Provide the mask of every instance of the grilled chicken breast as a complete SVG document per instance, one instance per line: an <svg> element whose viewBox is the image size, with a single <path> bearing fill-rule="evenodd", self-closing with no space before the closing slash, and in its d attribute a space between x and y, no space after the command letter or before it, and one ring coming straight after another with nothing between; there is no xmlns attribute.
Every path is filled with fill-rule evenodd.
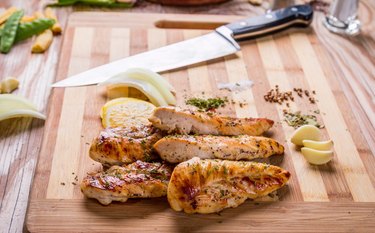
<svg viewBox="0 0 375 233"><path fill-rule="evenodd" d="M244 135L233 137L208 135L204 136L188 135L175 135L165 137L156 142L153 147L163 160L165 160L171 163L179 163L190 159L194 157L198 157L202 159L211 159L240 160L251 160L257 158L265 158L275 154L279 155L284 153L284 147L276 141L269 138Z"/></svg>
<svg viewBox="0 0 375 233"><path fill-rule="evenodd" d="M152 122L153 126L169 133L188 134L198 134L202 135L206 134L235 136L244 134L248 135L257 136L262 134L273 126L273 121L265 118L238 118L218 116L212 116L204 113L191 111L192 110L181 110L177 108L167 107L159 107L154 110L153 115L148 119Z"/></svg>
<svg viewBox="0 0 375 233"><path fill-rule="evenodd" d="M101 204L106 205L110 204L113 201L117 201L126 202L128 198L148 198L165 196L167 193L167 187L172 171L172 167L168 165L160 163L150 163L139 161L128 165L120 166L113 166L106 171L90 174L81 182L81 190L86 197L97 199Z"/></svg>
<svg viewBox="0 0 375 233"><path fill-rule="evenodd" d="M173 172L168 188L168 200L172 208L176 211L183 211L187 213L214 213L230 207L236 207L241 204L248 198L252 199L266 195L276 190L285 185L290 176L289 172L279 167L261 163L237 161L217 160L202 160L198 158L194 158L176 166Z"/></svg>
<svg viewBox="0 0 375 233"><path fill-rule="evenodd" d="M94 139L89 150L89 154L92 159L101 163L107 166L127 164L138 160L145 161L151 161L157 158L152 151L152 145L162 137L158 130L151 126L141 126L143 127L121 128L108 128L101 132L99 136Z"/></svg>

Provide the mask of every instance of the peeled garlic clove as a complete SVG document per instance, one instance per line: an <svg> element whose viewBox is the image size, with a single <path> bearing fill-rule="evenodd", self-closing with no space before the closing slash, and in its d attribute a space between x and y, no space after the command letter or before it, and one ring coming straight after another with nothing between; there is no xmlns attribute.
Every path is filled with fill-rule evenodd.
<svg viewBox="0 0 375 233"><path fill-rule="evenodd" d="M320 165L328 163L333 157L333 151L329 150L327 151L323 151L312 149L311 148L303 147L302 149L301 147L301 151L306 160L310 163L316 165Z"/></svg>
<svg viewBox="0 0 375 233"><path fill-rule="evenodd" d="M1 87L0 93L10 93L14 90L18 88L19 84L19 81L16 79L12 77L8 77L0 83L0 87Z"/></svg>
<svg viewBox="0 0 375 233"><path fill-rule="evenodd" d="M309 148L317 150L326 151L331 150L332 146L333 146L333 142L332 140L324 141L319 141L307 140L303 140L303 146Z"/></svg>
<svg viewBox="0 0 375 233"><path fill-rule="evenodd" d="M316 127L312 125L302 125L304 126L299 127L293 134L291 138L291 142L296 145L299 146L303 146L303 140L310 140L319 141L320 137L320 130Z"/></svg>

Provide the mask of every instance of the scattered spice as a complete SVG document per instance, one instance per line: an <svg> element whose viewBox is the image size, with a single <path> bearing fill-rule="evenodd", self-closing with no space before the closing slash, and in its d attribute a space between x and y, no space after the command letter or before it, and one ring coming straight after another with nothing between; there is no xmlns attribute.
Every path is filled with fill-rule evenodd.
<svg viewBox="0 0 375 233"><path fill-rule="evenodd" d="M264 98L266 102L282 104L285 100L285 102L289 100L293 101L294 100L294 98L291 91L283 92L279 90L279 86L277 84L274 89L272 89L265 94L267 95L264 95ZM293 97L293 100L292 99Z"/></svg>
<svg viewBox="0 0 375 233"><path fill-rule="evenodd" d="M294 113L288 111L284 109L283 111L285 119L284 117L284 119L288 124L289 125L295 128L297 128L303 125L313 125L319 128L324 128L324 125L318 123L315 115L309 115L301 114L300 110Z"/></svg>
<svg viewBox="0 0 375 233"><path fill-rule="evenodd" d="M73 185L78 185L74 182L72 182Z"/></svg>
<svg viewBox="0 0 375 233"><path fill-rule="evenodd" d="M198 111L213 111L216 109L220 107L224 107L228 100L226 96L223 100L223 98L216 97L218 98L210 98L206 99L198 98L191 98L185 101L186 104L194 106L198 108Z"/></svg>
<svg viewBox="0 0 375 233"><path fill-rule="evenodd" d="M66 183L62 182L59 184L64 186L65 184Z"/></svg>
<svg viewBox="0 0 375 233"><path fill-rule="evenodd" d="M316 103L316 99L311 95L311 93L315 95L316 93L314 89L310 94L310 90L305 90L301 88L293 88L293 91L280 91L278 85L276 85L274 89L269 90L264 96L264 98L266 102L282 104L285 102L287 107L291 106L290 105L289 101L294 101L294 99L293 92L296 93L301 99L304 96L308 97L308 99L311 104L315 104Z"/></svg>

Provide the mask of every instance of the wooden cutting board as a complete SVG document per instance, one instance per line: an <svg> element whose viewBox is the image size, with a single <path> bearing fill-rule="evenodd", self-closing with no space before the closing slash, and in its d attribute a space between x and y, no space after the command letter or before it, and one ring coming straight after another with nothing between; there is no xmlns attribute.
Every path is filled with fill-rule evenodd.
<svg viewBox="0 0 375 233"><path fill-rule="evenodd" d="M269 135L286 146L284 157L271 158L269 162L289 170L292 175L287 187L278 192L279 201L261 202L247 201L237 208L224 210L221 214L199 215L189 215L173 211L165 198L142 200L130 200L125 203L114 203L108 206L102 206L95 200L85 199L80 190L79 183L88 171L100 170L101 166L89 158L88 151L91 141L102 129L98 112L106 101L105 90L97 86L61 89L54 89L51 98L42 147L34 180L27 216L27 229L32 232L54 231L59 232L189 232L279 231L298 232L371 231L375 214L375 160L353 116L355 109L351 109L335 77L334 66L312 29L293 29L286 32L244 43L240 53L163 74L177 90L178 105L185 108L184 99L193 96L198 97L227 96L232 101L219 113L241 117L268 117L276 122ZM70 18L66 31L59 66L57 80L117 59L203 34L209 29L239 18L227 16L209 16L106 13L74 13ZM308 114L319 109L318 119L326 126L322 131L325 139L331 138L334 142L334 158L329 164L321 166L311 166L288 140L295 129L283 123L283 110L285 106L264 102L263 95L276 85L282 90L291 90L295 87L316 91L317 104L312 104L305 98L296 98L291 108ZM231 92L218 89L217 83L235 83L242 80L251 80L255 83L251 89L240 92Z"/></svg>

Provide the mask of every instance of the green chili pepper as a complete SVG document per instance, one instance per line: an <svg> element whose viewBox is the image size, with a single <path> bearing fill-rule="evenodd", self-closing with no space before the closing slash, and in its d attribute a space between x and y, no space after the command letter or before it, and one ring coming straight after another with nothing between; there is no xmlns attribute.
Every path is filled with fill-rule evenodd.
<svg viewBox="0 0 375 233"><path fill-rule="evenodd" d="M15 41L16 36L18 27L19 27L19 23L23 15L24 14L22 10L14 13L8 18L5 24L0 41L0 52L3 53L8 53L10 50Z"/></svg>
<svg viewBox="0 0 375 233"><path fill-rule="evenodd" d="M118 2L115 0L58 0L58 2L54 4L49 5L52 6L66 6L78 4L95 6L108 7L119 7L128 8L133 6L133 2L127 3Z"/></svg>
<svg viewBox="0 0 375 233"><path fill-rule="evenodd" d="M52 27L56 20L44 18L40 18L31 22L23 23L21 23L19 27L16 35L15 42L18 42L24 40L33 36L41 33L47 29Z"/></svg>

